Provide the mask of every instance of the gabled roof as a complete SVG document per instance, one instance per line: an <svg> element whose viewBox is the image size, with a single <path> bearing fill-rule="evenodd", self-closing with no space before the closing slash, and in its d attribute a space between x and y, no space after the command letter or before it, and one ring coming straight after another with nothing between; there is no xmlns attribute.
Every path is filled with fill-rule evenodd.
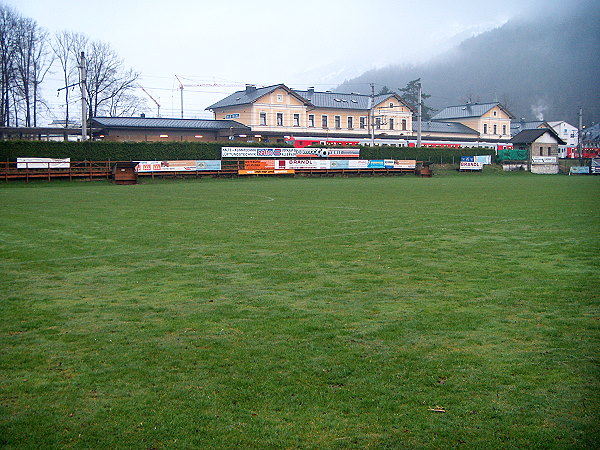
<svg viewBox="0 0 600 450"><path fill-rule="evenodd" d="M296 90L296 92L307 100L313 105L318 108L352 109L355 110L368 110L370 106L370 95L352 93L318 92L309 90L305 91ZM382 103L391 98L395 98L406 107L408 107L399 95L391 93L374 96L373 102L375 106Z"/></svg>
<svg viewBox="0 0 600 450"><path fill-rule="evenodd" d="M495 107L501 108L510 118L514 118L511 113L504 108L499 102L494 102L492 103L485 103L479 104L477 103L446 107L435 115L431 120L461 119L464 118L481 117Z"/></svg>
<svg viewBox="0 0 600 450"><path fill-rule="evenodd" d="M422 133L432 132L439 133L449 133L466 134L470 134L476 137L480 134L475 130L460 123L453 122L431 121L426 122L421 122ZM413 132L416 132L418 124L419 123L413 120Z"/></svg>
<svg viewBox="0 0 600 450"><path fill-rule="evenodd" d="M530 144L534 142L539 138L545 134L550 133L557 141L559 145L564 145L566 144L558 135L552 128L538 128L536 129L531 129L522 131L513 137L510 141L514 144Z"/></svg>
<svg viewBox="0 0 600 450"><path fill-rule="evenodd" d="M285 90L299 100L306 103L306 99L300 96L294 91L283 84L274 85L260 88L251 87L247 87L246 90L236 92L206 108L207 110L211 110L221 108L254 103L257 100L263 96L268 94L280 88Z"/></svg>
<svg viewBox="0 0 600 450"><path fill-rule="evenodd" d="M546 128L549 126L543 121L523 121L519 122L513 121L510 128L511 130L511 135L515 135L522 131L532 129L541 128Z"/></svg>
<svg viewBox="0 0 600 450"><path fill-rule="evenodd" d="M312 90L294 90L289 88L283 84L279 84L262 88L248 89L236 92L206 108L210 110L253 103L263 96L268 94L279 88L283 89L307 105L319 108L327 108L361 110L368 110L370 105L370 95L327 92L319 92ZM392 93L375 95L374 100L375 106L393 97L410 109L403 101L399 95Z"/></svg>
<svg viewBox="0 0 600 450"><path fill-rule="evenodd" d="M233 128L240 129L240 128L250 130L250 128L238 122L231 120L190 119L149 118L135 117L96 117L91 120L99 127L110 128L144 128L167 129L194 129L213 130Z"/></svg>

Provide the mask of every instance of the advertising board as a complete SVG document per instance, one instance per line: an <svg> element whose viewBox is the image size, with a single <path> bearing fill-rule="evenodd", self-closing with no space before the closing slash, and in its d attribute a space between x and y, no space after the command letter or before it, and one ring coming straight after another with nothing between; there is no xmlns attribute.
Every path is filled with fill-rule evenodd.
<svg viewBox="0 0 600 450"><path fill-rule="evenodd" d="M196 163L196 170L201 171L210 171L221 170L221 161L219 160L197 160Z"/></svg>
<svg viewBox="0 0 600 450"><path fill-rule="evenodd" d="M556 156L535 156L531 158L532 165L533 164L557 164L558 160Z"/></svg>
<svg viewBox="0 0 600 450"><path fill-rule="evenodd" d="M138 164L135 169L137 173L154 172L172 172L197 171L197 160L178 160L176 161L136 161Z"/></svg>
<svg viewBox="0 0 600 450"><path fill-rule="evenodd" d="M478 171L483 170L483 164L478 162L470 161L461 161L460 163L459 170L467 170Z"/></svg>
<svg viewBox="0 0 600 450"><path fill-rule="evenodd" d="M277 160L244 160L244 170L262 170L275 169L275 165Z"/></svg>
<svg viewBox="0 0 600 450"><path fill-rule="evenodd" d="M221 158L250 158L273 157L296 157L297 152L296 149L290 148L259 148L237 147L222 147L221 152Z"/></svg>
<svg viewBox="0 0 600 450"><path fill-rule="evenodd" d="M293 160L277 160L277 167L281 169L330 169L330 161L321 159L295 159Z"/></svg>
<svg viewBox="0 0 600 450"><path fill-rule="evenodd" d="M330 169L365 169L369 167L369 160L330 160Z"/></svg>
<svg viewBox="0 0 600 450"><path fill-rule="evenodd" d="M55 158L44 158L22 157L18 157L17 160L17 168L20 169L34 169L63 168L70 168L70 158L59 159Z"/></svg>

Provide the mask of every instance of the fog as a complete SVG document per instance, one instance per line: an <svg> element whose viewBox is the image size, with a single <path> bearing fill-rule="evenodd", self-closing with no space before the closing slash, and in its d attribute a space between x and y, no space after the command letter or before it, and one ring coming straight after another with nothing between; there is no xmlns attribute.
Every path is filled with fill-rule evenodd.
<svg viewBox="0 0 600 450"><path fill-rule="evenodd" d="M366 92L365 83L371 82L394 89L402 87L410 80L421 77L424 91L432 95L427 104L437 109L470 101L477 102L500 101L518 118L553 120L566 120L576 126L579 107L583 108L585 124L600 120L600 102L598 84L600 45L600 4L596 1L578 1L532 11L512 19L502 26L466 40L456 47L422 64L399 64L369 71L342 84L340 90Z"/></svg>

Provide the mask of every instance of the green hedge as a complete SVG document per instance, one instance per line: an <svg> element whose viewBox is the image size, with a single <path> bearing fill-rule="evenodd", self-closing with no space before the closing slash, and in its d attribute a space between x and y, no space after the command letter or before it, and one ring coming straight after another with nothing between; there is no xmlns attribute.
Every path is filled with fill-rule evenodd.
<svg viewBox="0 0 600 450"><path fill-rule="evenodd" d="M207 159L216 160L221 158L221 146L267 147L290 147L286 145L223 143L206 142L202 143L188 142L130 143L108 142L59 142L37 141L0 141L0 161L15 161L17 157L36 157L69 158L73 161L109 161L148 160L200 160ZM461 156L483 155L494 154L494 150L488 149L455 149L409 148L380 146L382 147L361 147L361 159L403 159L425 161L436 163L459 163Z"/></svg>
<svg viewBox="0 0 600 450"><path fill-rule="evenodd" d="M400 159L424 161L441 164L445 164L460 163L460 156L491 155L495 159L495 150L484 148L464 148L460 149L448 148L422 148L392 147L382 146L380 147L361 147L361 158L370 160L377 159Z"/></svg>

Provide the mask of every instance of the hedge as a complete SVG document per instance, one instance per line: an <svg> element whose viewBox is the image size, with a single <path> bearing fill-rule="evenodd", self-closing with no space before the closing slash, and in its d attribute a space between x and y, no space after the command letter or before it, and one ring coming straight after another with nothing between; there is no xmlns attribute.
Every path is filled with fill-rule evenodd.
<svg viewBox="0 0 600 450"><path fill-rule="evenodd" d="M117 161L140 160L214 160L221 159L221 147L226 146L263 147L290 147L289 145L224 143L208 142L186 142L128 143L95 141L91 142L16 141L15 141L0 141L0 161L15 161L17 157L34 157L69 158L73 161ZM412 148L380 146L376 147L360 147L360 159L403 159L425 161L436 163L460 163L460 156L485 155L495 155L495 151L491 149L479 149L467 148L461 149L439 148Z"/></svg>

